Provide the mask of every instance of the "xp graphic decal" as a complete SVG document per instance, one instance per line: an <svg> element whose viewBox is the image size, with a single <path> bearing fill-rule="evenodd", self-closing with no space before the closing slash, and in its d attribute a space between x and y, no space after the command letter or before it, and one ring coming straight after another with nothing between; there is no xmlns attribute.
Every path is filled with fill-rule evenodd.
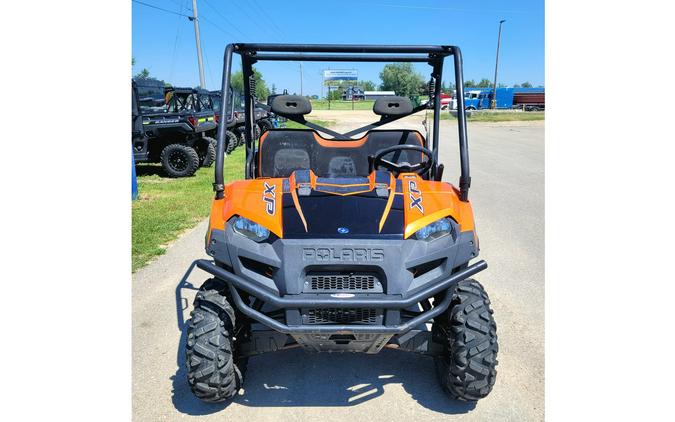
<svg viewBox="0 0 675 422"><path fill-rule="evenodd" d="M424 210L422 202L422 195L421 191L417 188L417 182L414 180L410 180L408 183L410 203L410 208L417 208L424 215Z"/></svg>
<svg viewBox="0 0 675 422"><path fill-rule="evenodd" d="M275 191L276 185L269 185L266 181L264 184L263 200L266 204L266 212L270 215L274 215L276 207L276 195Z"/></svg>

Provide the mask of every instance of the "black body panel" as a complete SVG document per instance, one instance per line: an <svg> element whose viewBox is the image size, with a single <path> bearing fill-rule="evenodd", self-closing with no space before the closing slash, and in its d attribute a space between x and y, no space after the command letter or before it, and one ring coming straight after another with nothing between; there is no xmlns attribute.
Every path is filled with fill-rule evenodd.
<svg viewBox="0 0 675 422"><path fill-rule="evenodd" d="M294 205L291 194L283 194L283 212L284 238L336 238L341 239L360 238L403 239L404 222L403 199L401 195L396 195L389 213L380 232L379 224L387 203L387 197L378 197L374 191L356 195L340 196L327 193L312 191L311 195L297 198L307 223L307 232Z"/></svg>

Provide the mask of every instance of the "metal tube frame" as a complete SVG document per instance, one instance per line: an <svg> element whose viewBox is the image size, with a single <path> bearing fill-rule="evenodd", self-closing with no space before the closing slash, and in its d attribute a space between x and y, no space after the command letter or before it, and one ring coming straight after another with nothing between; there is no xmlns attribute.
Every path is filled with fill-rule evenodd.
<svg viewBox="0 0 675 422"><path fill-rule="evenodd" d="M282 60L365 62L425 62L433 67L432 75L435 84L433 96L434 116L432 145L436 165L432 170L432 177L436 175L438 163L440 112L440 96L443 61L446 56L453 56L458 108L457 112L461 171L459 180L460 196L461 201L468 201L468 193L470 186L470 173L466 121L464 105L462 58L460 49L455 46L417 46L347 45L305 44L254 44L239 43L227 45L224 56L224 69L222 81L222 94L221 115L224 116L226 104L231 101L229 89L233 52L241 55L244 80L246 157L245 178L255 178L255 148L253 134L255 97L250 88L250 79L253 74L252 65L259 60L277 61ZM224 179L223 173L224 153L225 125L219 125L218 132L214 190L216 199L223 199ZM331 55L322 53L341 53ZM380 54L390 54L385 57Z"/></svg>
<svg viewBox="0 0 675 422"><path fill-rule="evenodd" d="M446 279L431 286L427 286L406 296L397 295L357 296L353 298L335 298L308 294L304 295L282 296L249 282L234 274L220 267L214 262L202 259L193 262L183 278L187 280L193 269L197 267L226 282L237 307L240 311L254 320L282 333L291 334L330 333L362 333L401 334L437 316L448 308L453 295L448 294L432 308L426 309L411 319L400 324L388 325L309 325L305 324L287 325L272 318L244 301L239 293L239 289L254 297L256 301L261 301L280 309L321 308L350 308L354 307L365 308L402 310L450 289L455 284L487 268L487 263L482 260L453 274ZM176 295L177 309L181 306L178 286Z"/></svg>

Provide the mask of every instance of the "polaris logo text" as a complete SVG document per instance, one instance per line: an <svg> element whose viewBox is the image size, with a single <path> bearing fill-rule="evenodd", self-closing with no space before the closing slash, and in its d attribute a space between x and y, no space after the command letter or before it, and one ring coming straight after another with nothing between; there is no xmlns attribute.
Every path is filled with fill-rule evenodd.
<svg viewBox="0 0 675 422"><path fill-rule="evenodd" d="M266 182L264 182L263 200L266 204L266 212L270 215L275 215L276 202L275 195L276 197L275 191L276 185L270 185Z"/></svg>
<svg viewBox="0 0 675 422"><path fill-rule="evenodd" d="M355 262L372 261L384 261L384 253L383 249L357 248L303 248L303 260L310 261L351 261Z"/></svg>
<svg viewBox="0 0 675 422"><path fill-rule="evenodd" d="M410 208L417 208L424 215L424 209L422 203L422 196L421 192L418 188L415 180L409 180L409 190Z"/></svg>

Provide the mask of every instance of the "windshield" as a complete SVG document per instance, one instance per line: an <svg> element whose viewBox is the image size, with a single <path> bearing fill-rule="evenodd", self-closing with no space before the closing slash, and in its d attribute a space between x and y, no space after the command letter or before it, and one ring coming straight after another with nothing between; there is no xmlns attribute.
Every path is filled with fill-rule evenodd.
<svg viewBox="0 0 675 422"><path fill-rule="evenodd" d="M162 113L167 111L167 107L165 102L164 89L164 84L159 81L145 80L136 81L136 85L138 94L138 100L139 108L142 114L155 113Z"/></svg>
<svg viewBox="0 0 675 422"><path fill-rule="evenodd" d="M221 98L220 96L212 95L210 99L211 101L213 111L214 110L217 112L219 112L221 107Z"/></svg>
<svg viewBox="0 0 675 422"><path fill-rule="evenodd" d="M410 130L410 118L420 122L423 128L420 141L426 146L434 164L429 170L429 178L440 177L442 170L437 164L441 115L441 99L443 64L445 58L452 57L458 100L457 120L460 149L460 198L465 201L468 196L469 175L461 52L458 47L446 45L374 45L276 44L237 43L226 45L222 94L229 94L230 89L243 86L245 119L246 178L254 178L262 174L262 164L254 158L261 145L256 132L256 107L263 108L289 120L333 138L329 142L351 142L338 148L356 148L356 141L369 139L368 134L378 129L381 133L390 127L379 129L400 119L409 118L396 123L398 132ZM264 68L264 66L286 61L285 66L301 69L300 84L281 88L295 93L280 101L277 97L270 106L263 104L269 94L275 92L274 80L267 90L260 75L288 73L284 68ZM328 111L333 109L333 98L349 103L349 110L357 110L356 103L363 104L373 118L365 121L359 120L347 125L349 117L336 118L332 125L318 114L320 103L329 102ZM222 156L216 154L215 181L216 198L222 198L224 181ZM313 92L308 92L302 75L318 75L320 80L311 83ZM312 131L294 132L293 136L304 137L319 145L323 142L312 136ZM218 131L217 150L224 151L225 131ZM235 54L242 65L239 71L232 65ZM351 101L342 100L342 94L351 94ZM376 85L375 80L379 77L382 83ZM361 78L361 71L370 77ZM372 84L358 84L369 80Z"/></svg>

